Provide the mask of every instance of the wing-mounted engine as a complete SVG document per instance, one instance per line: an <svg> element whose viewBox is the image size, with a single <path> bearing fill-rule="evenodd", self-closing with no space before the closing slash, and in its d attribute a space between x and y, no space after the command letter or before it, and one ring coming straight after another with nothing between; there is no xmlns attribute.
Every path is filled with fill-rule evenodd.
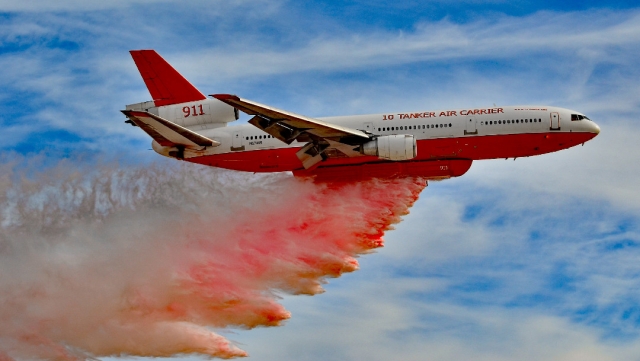
<svg viewBox="0 0 640 361"><path fill-rule="evenodd" d="M368 142L361 145L359 150L361 154L376 156L382 159L397 161L413 159L417 156L417 147L414 135L402 134L400 135L394 135L380 136Z"/></svg>

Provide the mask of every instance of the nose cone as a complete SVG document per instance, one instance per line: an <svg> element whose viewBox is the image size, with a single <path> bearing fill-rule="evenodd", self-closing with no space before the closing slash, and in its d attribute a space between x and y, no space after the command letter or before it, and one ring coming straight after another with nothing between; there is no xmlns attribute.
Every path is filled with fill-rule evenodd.
<svg viewBox="0 0 640 361"><path fill-rule="evenodd" d="M594 136L599 134L600 132L600 128L595 122L591 122L592 127L591 132L594 133Z"/></svg>

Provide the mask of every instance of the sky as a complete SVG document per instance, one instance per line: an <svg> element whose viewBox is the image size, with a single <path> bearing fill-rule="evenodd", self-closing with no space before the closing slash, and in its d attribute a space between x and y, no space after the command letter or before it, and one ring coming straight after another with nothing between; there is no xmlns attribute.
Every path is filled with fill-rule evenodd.
<svg viewBox="0 0 640 361"><path fill-rule="evenodd" d="M583 112L601 126L601 134L583 146L527 159L477 161L463 177L429 184L404 219L385 235L385 247L359 258L360 269L324 284L325 293L311 297L280 294L281 302L292 316L282 327L216 330L258 360L387 360L391 359L422 360L640 360L640 145L640 97L640 7L635 1L335 1L331 2L263 0L205 1L122 0L106 2L70 0L21 2L0 0L0 101L1 159L4 165L17 161L29 174L71 160L84 170L100 162L130 167L170 163L149 150L149 139L143 132L126 124L119 110L150 97L127 51L134 49L155 49L205 94L229 93L312 117L525 104L558 106ZM242 174L239 183L252 181L252 174ZM205 359L195 355L178 359Z"/></svg>

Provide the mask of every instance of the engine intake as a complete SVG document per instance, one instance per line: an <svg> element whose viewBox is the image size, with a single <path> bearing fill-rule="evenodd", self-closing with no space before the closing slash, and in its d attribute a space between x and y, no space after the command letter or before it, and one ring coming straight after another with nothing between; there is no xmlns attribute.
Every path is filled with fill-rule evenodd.
<svg viewBox="0 0 640 361"><path fill-rule="evenodd" d="M378 158L396 161L412 159L417 156L417 147L415 139L413 135L402 134L400 135L396 135L380 136L371 141L365 143L360 146L360 153L380 157Z"/></svg>

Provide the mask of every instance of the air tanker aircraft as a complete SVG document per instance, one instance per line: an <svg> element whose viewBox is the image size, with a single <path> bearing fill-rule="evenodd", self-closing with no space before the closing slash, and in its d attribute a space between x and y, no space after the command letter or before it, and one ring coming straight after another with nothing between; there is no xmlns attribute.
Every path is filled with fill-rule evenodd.
<svg viewBox="0 0 640 361"><path fill-rule="evenodd" d="M598 125L580 112L551 106L511 106L420 111L414 112L313 118L268 106L230 94L215 94L208 98L182 76L154 50L135 50L130 52L153 100L129 105L122 112L129 118L126 122L139 127L153 138L152 148L161 155L200 164L247 172L276 172L291 171L295 176L342 180L373 177L419 176L428 179L443 179L460 176L467 172L474 160L525 157L558 151L581 144L595 137L600 131ZM226 126L239 118L240 111L253 116L246 125Z"/></svg>

